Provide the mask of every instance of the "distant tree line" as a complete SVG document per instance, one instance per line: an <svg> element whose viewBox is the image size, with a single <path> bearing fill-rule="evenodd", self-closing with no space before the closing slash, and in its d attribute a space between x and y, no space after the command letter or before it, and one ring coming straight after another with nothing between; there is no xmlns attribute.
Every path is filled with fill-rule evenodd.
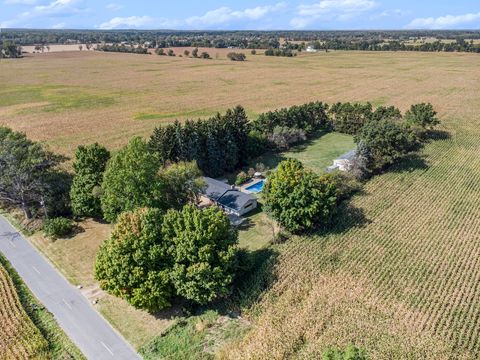
<svg viewBox="0 0 480 360"><path fill-rule="evenodd" d="M0 41L7 40L19 45L73 44L94 43L112 43L116 44L125 43L131 45L142 45L149 48L191 47L271 49L300 50L306 47L307 42L320 49L386 51L454 51L479 52L479 46L470 41L480 39L480 30L414 30L392 31L201 31L147 30L75 30L55 29L45 30L23 29L2 29L0 36ZM413 44L409 42L432 37L438 41Z"/></svg>
<svg viewBox="0 0 480 360"><path fill-rule="evenodd" d="M95 50L99 51L110 52L132 53L137 54L149 54L148 49L148 48L140 46L129 46L116 44L110 45L105 44L96 47Z"/></svg>
<svg viewBox="0 0 480 360"><path fill-rule="evenodd" d="M279 48L281 49L275 48L269 48L264 52L265 56L271 56L288 57L292 57L297 56L297 53L289 48Z"/></svg>
<svg viewBox="0 0 480 360"><path fill-rule="evenodd" d="M430 42L424 42L417 44L406 43L404 40L386 40L382 39L376 40L344 40L336 39L320 41L316 41L311 44L316 50L342 50L365 51L408 51L431 52L469 52L480 53L480 44L475 43L473 39L466 40L462 38L457 38L452 41L447 41L447 42L438 40Z"/></svg>

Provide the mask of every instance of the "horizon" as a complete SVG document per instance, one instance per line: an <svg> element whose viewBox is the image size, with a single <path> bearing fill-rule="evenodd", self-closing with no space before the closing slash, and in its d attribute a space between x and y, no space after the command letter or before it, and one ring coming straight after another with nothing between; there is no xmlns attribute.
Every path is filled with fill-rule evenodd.
<svg viewBox="0 0 480 360"><path fill-rule="evenodd" d="M453 4L447 0L417 2L413 0L267 0L258 1L248 0L238 4L232 0L211 0L200 3L189 1L164 4L151 3L144 0L98 0L1 0L2 10L0 17L0 29L58 29L121 30L146 30L169 29L192 31L223 31L240 30L273 31L277 29L319 31L352 30L446 30L480 29L480 5L466 0L459 0Z"/></svg>
<svg viewBox="0 0 480 360"><path fill-rule="evenodd" d="M0 28L0 31L5 30L20 30L43 31L84 31L107 32L135 31L140 32L150 31L175 32L227 32L295 32L299 33L312 32L426 32L480 32L480 29L470 28L465 28L425 29L420 28L404 29L394 28L390 29L386 28L344 29L289 29L285 28L271 29L266 30L250 29L190 29L168 28L144 28L140 29L136 28L94 29L96 28L64 28L60 29L46 28L38 28L21 27L17 28Z"/></svg>

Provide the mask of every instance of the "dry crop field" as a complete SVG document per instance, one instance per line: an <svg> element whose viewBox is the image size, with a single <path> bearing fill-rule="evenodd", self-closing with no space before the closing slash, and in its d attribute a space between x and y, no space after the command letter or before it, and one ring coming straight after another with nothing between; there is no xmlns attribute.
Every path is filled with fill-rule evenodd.
<svg viewBox="0 0 480 360"><path fill-rule="evenodd" d="M48 343L33 323L23 308L11 279L7 272L0 264L0 328L0 358L5 359L39 359L48 357Z"/></svg>
<svg viewBox="0 0 480 360"><path fill-rule="evenodd" d="M421 158L411 159L392 171L373 179L338 217L335 232L295 238L275 248L280 254L275 270L277 279L249 313L254 327L242 341L225 349L224 357L260 359L316 358L326 347L351 343L365 347L373 359L475 359L480 357L480 137L480 60L477 54L336 52L302 55L296 58L249 56L246 63L234 63L222 58L207 60L90 52L39 54L19 60L0 61L0 123L25 131L33 138L47 141L55 150L70 155L77 144L98 141L116 149L134 134L148 135L157 124L190 117L202 117L241 103L252 116L262 111L309 101L371 101L374 105L393 104L404 110L412 103L431 102L439 112L443 132L421 152Z"/></svg>

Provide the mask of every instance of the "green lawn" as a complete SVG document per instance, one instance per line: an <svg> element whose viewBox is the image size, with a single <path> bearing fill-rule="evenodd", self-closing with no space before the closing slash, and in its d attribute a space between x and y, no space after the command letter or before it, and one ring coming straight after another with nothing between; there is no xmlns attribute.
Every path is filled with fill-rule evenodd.
<svg viewBox="0 0 480 360"><path fill-rule="evenodd" d="M307 167L319 173L323 173L328 166L332 165L334 159L343 154L355 148L353 137L349 135L332 132L323 135L298 146L294 147L287 152L279 153L281 154L269 153L264 155L255 160L252 165L262 162L271 169L276 168L279 162L287 158L295 158L301 161Z"/></svg>

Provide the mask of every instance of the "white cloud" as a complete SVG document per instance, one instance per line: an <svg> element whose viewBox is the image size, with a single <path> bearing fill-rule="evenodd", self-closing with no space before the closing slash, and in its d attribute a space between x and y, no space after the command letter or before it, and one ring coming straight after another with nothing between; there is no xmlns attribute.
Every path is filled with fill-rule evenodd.
<svg viewBox="0 0 480 360"><path fill-rule="evenodd" d="M156 18L148 16L115 17L108 21L100 24L96 28L103 29L130 28L142 28L146 27L163 28L177 28L181 27L194 28L202 28L221 24L225 24L241 20L258 20L271 13L280 11L287 7L285 2L280 2L274 5L260 6L253 8L248 8L241 10L233 10L228 7L223 7L206 12L203 16L193 16L183 20L179 20L162 18Z"/></svg>
<svg viewBox="0 0 480 360"><path fill-rule="evenodd" d="M110 3L106 5L106 9L114 11L116 11L120 10L124 8L124 5L116 3Z"/></svg>
<svg viewBox="0 0 480 360"><path fill-rule="evenodd" d="M149 16L132 16L128 17L117 17L113 18L107 22L102 23L97 27L100 29L104 29L104 30L124 27L129 28L138 28L153 24L155 21L155 19Z"/></svg>
<svg viewBox="0 0 480 360"><path fill-rule="evenodd" d="M368 11L374 9L378 4L372 0L322 0L316 3L307 5L299 5L296 10L296 16L291 20L290 24L296 28L304 28L318 20L322 20L329 21L333 20L340 21L346 21L363 14Z"/></svg>
<svg viewBox="0 0 480 360"><path fill-rule="evenodd" d="M55 0L46 5L39 5L34 7L32 11L24 14L29 14L37 16L43 16L52 14L65 13L75 13L80 10L71 6L78 2L78 0Z"/></svg>
<svg viewBox="0 0 480 360"><path fill-rule="evenodd" d="M38 19L47 20L62 17L72 16L86 11L87 10L74 6L83 0L55 0L45 5L38 5L34 6L28 11L23 12L17 15L13 18L0 24L3 27L19 26L17 25L28 27L27 22L32 19ZM9 1L13 0L6 0Z"/></svg>
<svg viewBox="0 0 480 360"><path fill-rule="evenodd" d="M4 4L9 5L33 5L37 3L37 0L5 0L4 3Z"/></svg>
<svg viewBox="0 0 480 360"><path fill-rule="evenodd" d="M52 29L64 29L66 25L66 23L65 22L61 22L59 23L58 23L54 25L51 26Z"/></svg>
<svg viewBox="0 0 480 360"><path fill-rule="evenodd" d="M413 20L405 27L415 29L427 28L425 29L440 29L453 28L458 26L472 23L476 21L480 21L480 12L478 13L472 13L461 15L448 15L435 18L434 17L422 18L417 18Z"/></svg>
<svg viewBox="0 0 480 360"><path fill-rule="evenodd" d="M222 24L240 20L257 20L267 15L267 14L283 10L286 6L286 2L280 2L274 5L258 6L254 8L248 8L241 10L233 10L228 7L223 7L213 10L207 12L203 15L190 17L185 20L186 24L193 26L205 26Z"/></svg>

